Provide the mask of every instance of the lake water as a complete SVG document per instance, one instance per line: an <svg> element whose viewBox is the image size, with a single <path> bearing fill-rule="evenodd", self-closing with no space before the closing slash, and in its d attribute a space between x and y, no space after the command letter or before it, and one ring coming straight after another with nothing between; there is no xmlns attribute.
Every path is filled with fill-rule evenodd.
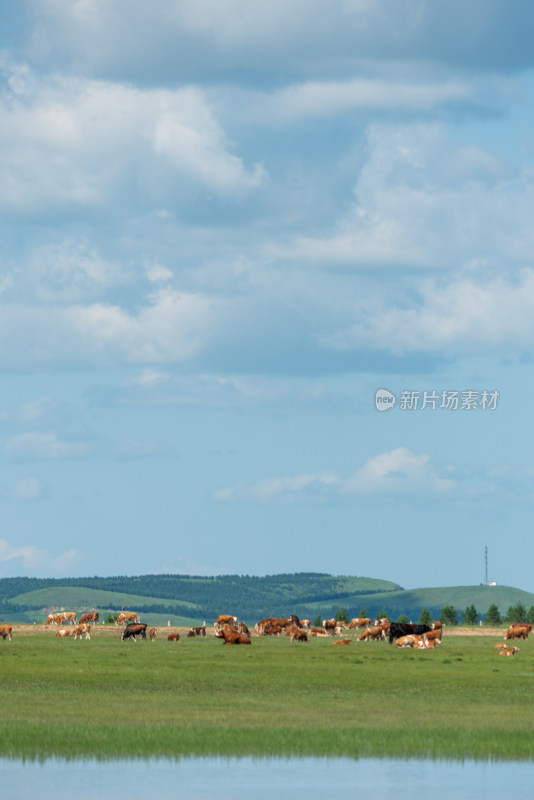
<svg viewBox="0 0 534 800"><path fill-rule="evenodd" d="M531 800L534 796L534 762L459 762L379 759L326 759L185 758L181 760L151 759L144 761L112 761L108 762L48 760L42 763L27 761L0 759L2 797L11 800L138 800L288 800L323 800L331 797L364 798L368 800L449 800L497 800L512 793L514 800Z"/></svg>

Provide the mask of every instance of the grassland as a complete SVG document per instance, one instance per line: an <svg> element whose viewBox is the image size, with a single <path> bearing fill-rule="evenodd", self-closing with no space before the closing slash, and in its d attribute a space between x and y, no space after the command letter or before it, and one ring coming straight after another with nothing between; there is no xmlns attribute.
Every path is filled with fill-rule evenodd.
<svg viewBox="0 0 534 800"><path fill-rule="evenodd" d="M287 638L253 638L251 646L231 647L212 637L168 643L163 629L155 642L121 642L119 630L101 628L87 642L55 638L54 631L16 630L12 642L0 642L0 668L4 699L0 729L0 746L4 755L40 758L49 756L110 758L117 757L200 755L303 755L529 759L534 756L534 723L531 706L534 689L534 643L520 642L520 653L512 658L499 657L493 647L496 635L445 636L442 647L432 651L399 650L384 643L352 643L346 647L334 647L330 639L292 645Z"/></svg>

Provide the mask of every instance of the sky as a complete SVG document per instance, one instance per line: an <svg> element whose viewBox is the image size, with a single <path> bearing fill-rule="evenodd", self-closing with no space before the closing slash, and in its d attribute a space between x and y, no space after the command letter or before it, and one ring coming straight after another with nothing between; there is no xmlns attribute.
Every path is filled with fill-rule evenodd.
<svg viewBox="0 0 534 800"><path fill-rule="evenodd" d="M534 300L534 7L524 0L433 3L422 0L158 0L20 0L0 8L0 567L0 577L177 574L269 574L307 571L384 578L407 588L480 584L487 579L532 592L534 481L532 430Z"/></svg>

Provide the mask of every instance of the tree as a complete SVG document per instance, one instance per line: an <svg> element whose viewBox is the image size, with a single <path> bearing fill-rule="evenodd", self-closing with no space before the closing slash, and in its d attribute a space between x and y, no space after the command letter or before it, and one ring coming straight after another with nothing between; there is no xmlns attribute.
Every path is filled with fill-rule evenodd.
<svg viewBox="0 0 534 800"><path fill-rule="evenodd" d="M472 605L467 606L465 610L462 615L464 624L469 625L477 625L479 621L479 616L474 604L470 604Z"/></svg>
<svg viewBox="0 0 534 800"><path fill-rule="evenodd" d="M419 624L431 626L433 621L433 617L429 610L426 607L422 609L419 619Z"/></svg>
<svg viewBox="0 0 534 800"><path fill-rule="evenodd" d="M502 620L501 615L498 608L496 604L491 604L488 609L485 616L484 620L484 624L493 626L502 624Z"/></svg>
<svg viewBox="0 0 534 800"><path fill-rule="evenodd" d="M118 612L114 612L116 613L108 613L104 621L105 624L115 624L116 621L118 617Z"/></svg>
<svg viewBox="0 0 534 800"><path fill-rule="evenodd" d="M449 625L457 625L458 621L458 613L456 609L451 605L447 605L442 607L440 615L440 620L442 624Z"/></svg>
<svg viewBox="0 0 534 800"><path fill-rule="evenodd" d="M348 616L345 608L344 607L340 607L336 613L335 616L335 620L337 621L344 622L348 622Z"/></svg>
<svg viewBox="0 0 534 800"><path fill-rule="evenodd" d="M381 609L377 614L377 619L389 618L389 616L387 612L383 609Z"/></svg>
<svg viewBox="0 0 534 800"><path fill-rule="evenodd" d="M410 621L408 616L404 614L401 614L398 618L397 622L398 621L400 623L409 623Z"/></svg>
<svg viewBox="0 0 534 800"><path fill-rule="evenodd" d="M367 618L367 613L366 609L362 609L359 614L359 617L362 618Z"/></svg>
<svg viewBox="0 0 534 800"><path fill-rule="evenodd" d="M509 624L513 624L526 622L527 614L527 610L523 603L519 601L518 603L509 607L506 616L506 620Z"/></svg>
<svg viewBox="0 0 534 800"><path fill-rule="evenodd" d="M316 627L322 627L322 618L320 614L318 614L315 619L313 623L313 626Z"/></svg>
<svg viewBox="0 0 534 800"><path fill-rule="evenodd" d="M527 613L527 622L534 624L534 605L531 605L528 610Z"/></svg>

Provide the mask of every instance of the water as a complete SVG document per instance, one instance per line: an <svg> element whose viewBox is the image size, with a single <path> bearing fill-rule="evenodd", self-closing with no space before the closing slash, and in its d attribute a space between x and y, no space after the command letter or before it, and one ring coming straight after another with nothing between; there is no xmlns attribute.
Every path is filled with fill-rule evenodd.
<svg viewBox="0 0 534 800"><path fill-rule="evenodd" d="M53 759L40 763L0 758L2 796L11 800L138 800L286 800L323 800L330 797L361 798L368 800L450 800L497 800L512 793L514 800L531 800L534 795L534 762L460 762L378 759L327 759L185 758L181 760L151 759L144 761L66 761Z"/></svg>

